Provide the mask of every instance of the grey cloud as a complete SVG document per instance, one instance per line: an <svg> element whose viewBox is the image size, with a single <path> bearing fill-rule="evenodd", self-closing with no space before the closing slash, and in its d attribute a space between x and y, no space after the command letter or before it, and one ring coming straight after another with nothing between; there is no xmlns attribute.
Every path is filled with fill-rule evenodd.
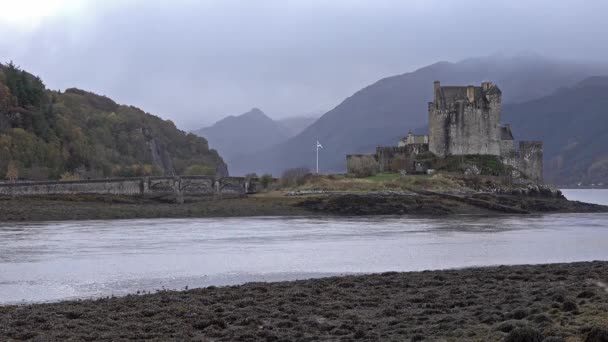
<svg viewBox="0 0 608 342"><path fill-rule="evenodd" d="M49 19L34 31L20 33L0 23L0 59L14 60L23 67L39 75L54 89L76 86L107 95L122 103L133 104L153 113L173 120L184 129L193 129L209 124L225 115L242 113L252 107L260 107L272 116L281 117L331 108L358 89L383 77L401 73L441 60L453 60L496 53L516 54L522 51L570 59L601 60L607 57L606 45L601 43L608 26L602 15L608 11L608 3L603 1L383 1L287 1L281 0L227 1L165 1L95 2L77 17L58 17Z"/></svg>

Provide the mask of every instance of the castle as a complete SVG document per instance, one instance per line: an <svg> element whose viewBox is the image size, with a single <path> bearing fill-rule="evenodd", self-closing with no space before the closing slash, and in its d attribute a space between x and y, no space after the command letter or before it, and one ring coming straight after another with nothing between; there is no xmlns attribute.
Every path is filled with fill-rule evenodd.
<svg viewBox="0 0 608 342"><path fill-rule="evenodd" d="M415 135L410 133L395 146L377 148L375 155L347 155L347 166L349 173L357 163L365 159L369 160L374 159L380 172L395 171L419 172L423 169L432 168L434 165L423 165L419 157L427 151L439 158L454 156L483 155L497 156L501 161L526 177L535 181L542 181L543 165L543 142L533 141L521 141L516 145L510 126L501 124L501 102L502 92L498 87L490 82L482 82L481 86L441 86L440 81L434 81L434 100L428 103L428 116L429 128L428 135Z"/></svg>

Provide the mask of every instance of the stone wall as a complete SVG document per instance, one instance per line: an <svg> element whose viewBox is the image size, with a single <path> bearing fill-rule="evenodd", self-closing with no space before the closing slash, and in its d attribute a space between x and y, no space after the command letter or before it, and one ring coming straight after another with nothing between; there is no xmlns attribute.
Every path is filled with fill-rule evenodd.
<svg viewBox="0 0 608 342"><path fill-rule="evenodd" d="M76 194L99 194L122 195L140 195L173 194L179 198L185 195L212 195L223 194L238 195L256 192L256 180L239 177L227 177L219 178L203 176L177 176L175 177L149 177L66 181L30 182L6 183L0 184L0 195L14 196L37 195Z"/></svg>
<svg viewBox="0 0 608 342"><path fill-rule="evenodd" d="M429 117L429 150L439 157L444 157L448 155L500 155L501 125L501 92L496 88L472 87L441 87L437 81L435 87L435 96L434 101L429 103L428 107Z"/></svg>
<svg viewBox="0 0 608 342"><path fill-rule="evenodd" d="M397 172L400 170L405 170L409 172L413 171L413 162L419 154L429 151L429 144L409 144L398 147L377 147L376 152L376 158L378 162L380 172Z"/></svg>
<svg viewBox="0 0 608 342"><path fill-rule="evenodd" d="M530 178L536 181L542 181L543 177L543 143L539 141L520 141L519 151L520 157L520 170Z"/></svg>
<svg viewBox="0 0 608 342"><path fill-rule="evenodd" d="M516 150L516 144L515 140L501 140L500 142L500 146L501 156L505 155L507 156L512 153L517 151Z"/></svg>
<svg viewBox="0 0 608 342"><path fill-rule="evenodd" d="M428 144L409 144L402 146L385 146L377 147L376 154L365 154L347 155L347 173L356 173L354 169L362 164L377 163L377 172L397 172L401 170L405 170L408 172L414 172L414 162L419 154L428 152Z"/></svg>
<svg viewBox="0 0 608 342"><path fill-rule="evenodd" d="M519 141L519 151L514 150L502 152L501 159L504 164L509 165L518 170L528 178L537 182L542 182L543 178L543 143L538 141Z"/></svg>

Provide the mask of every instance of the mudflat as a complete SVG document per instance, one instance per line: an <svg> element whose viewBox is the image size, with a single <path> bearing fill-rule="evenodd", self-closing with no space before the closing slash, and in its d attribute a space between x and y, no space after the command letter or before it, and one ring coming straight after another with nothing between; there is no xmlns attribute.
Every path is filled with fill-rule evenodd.
<svg viewBox="0 0 608 342"><path fill-rule="evenodd" d="M324 194L301 196L286 196L281 193L264 194L226 198L217 197L201 198L187 198L184 204L176 204L171 199L134 196L92 195L61 195L10 197L0 197L0 221L9 222L24 221L83 220L154 218L227 217L263 216L301 216L334 215L352 216L365 215L420 215L429 216L457 214L472 214L491 215L500 214L608 212L607 206L571 201L561 197L526 196L522 195L476 194L465 197L453 196L442 196L437 194L421 195L403 195L391 193L380 194L363 192L344 194Z"/></svg>
<svg viewBox="0 0 608 342"><path fill-rule="evenodd" d="M214 341L524 341L606 341L608 334L608 261L562 264L509 266L401 273L396 272L270 283L250 283L238 286L204 288L181 291L162 291L152 294L129 295L125 297L15 306L0 306L0 340L72 340L95 341L99 340Z"/></svg>

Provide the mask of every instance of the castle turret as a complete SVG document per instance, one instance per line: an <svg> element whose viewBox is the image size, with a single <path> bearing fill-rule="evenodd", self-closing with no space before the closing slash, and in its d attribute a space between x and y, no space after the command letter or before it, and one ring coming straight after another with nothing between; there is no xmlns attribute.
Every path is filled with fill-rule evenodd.
<svg viewBox="0 0 608 342"><path fill-rule="evenodd" d="M468 87L467 85L467 97L470 103L476 102L475 101L475 88L473 85L469 85Z"/></svg>
<svg viewBox="0 0 608 342"><path fill-rule="evenodd" d="M434 102L435 106L440 106L441 104L441 92L440 81L436 80L435 82L434 80Z"/></svg>

